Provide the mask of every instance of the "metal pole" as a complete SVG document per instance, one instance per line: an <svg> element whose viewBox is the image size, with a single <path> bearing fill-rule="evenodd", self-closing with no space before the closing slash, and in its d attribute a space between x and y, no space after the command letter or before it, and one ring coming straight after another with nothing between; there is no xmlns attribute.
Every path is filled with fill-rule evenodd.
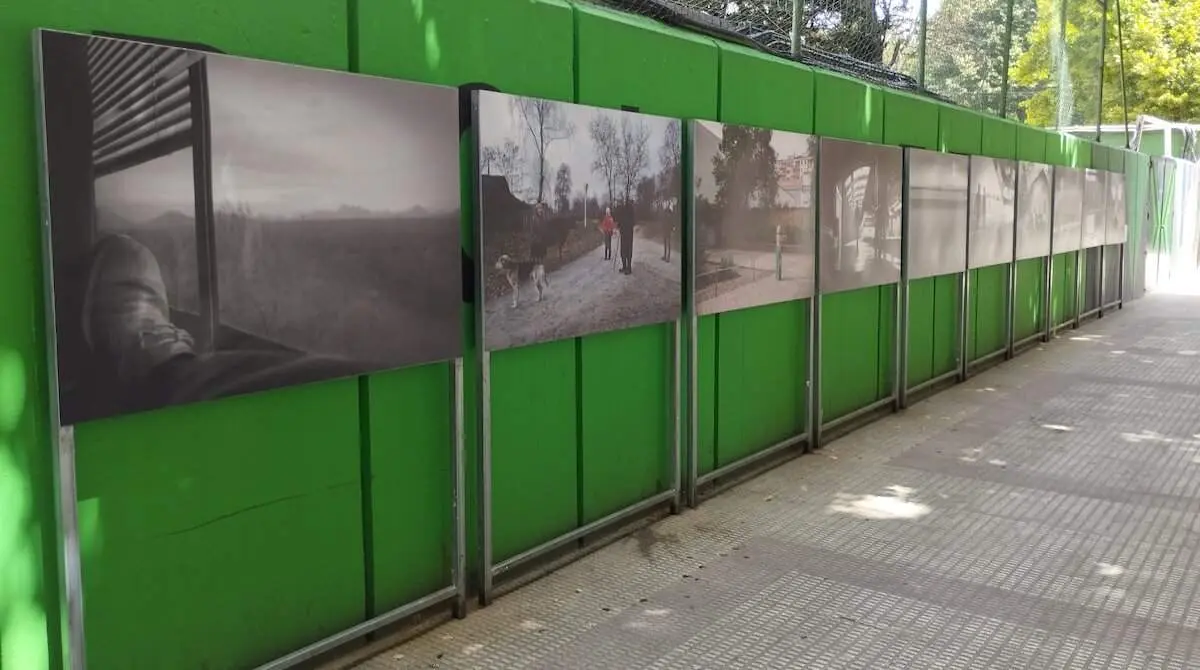
<svg viewBox="0 0 1200 670"><path fill-rule="evenodd" d="M928 0L921 0L919 9L918 54L918 66L917 77L919 86L924 89L926 81L926 57L927 35L928 13Z"/></svg>
<svg viewBox="0 0 1200 670"><path fill-rule="evenodd" d="M1010 82L1009 73L1011 56L1014 7L1014 0L1008 0L1006 7L1005 30L1005 36L1002 59L1002 78L1001 95L999 115L1003 118L1007 118L1007 108Z"/></svg>
<svg viewBox="0 0 1200 670"><path fill-rule="evenodd" d="M474 233L475 279L474 294L475 329L477 352L477 363L475 379L478 408L476 415L479 452L477 461L478 493L477 509L479 554L478 567L479 590L478 599L481 606L490 604L493 590L492 515L492 473L490 391L490 353L487 349L486 340L484 299L485 293L485 275L482 269L483 229L481 208L475 207ZM470 131L472 160L476 163L472 174L471 185L476 203L480 192L480 170L478 165L479 123L472 123ZM477 118L479 92L474 92L472 101L473 113Z"/></svg>
<svg viewBox="0 0 1200 670"><path fill-rule="evenodd" d="M689 507L697 507L697 500L700 421L699 416L699 318L696 307L696 286L695 279L698 266L696 214L694 198L689 209L688 224L685 228L686 255L691 273L691 277L686 278L690 288L686 294L686 304L688 317L690 324L688 335L690 345L688 351L688 401L689 405L688 420L689 425L686 460L687 474L684 484L685 491L684 500ZM694 155L697 134L696 121L691 121L688 126L688 142ZM685 183L691 183L695 176L690 165L685 164L687 179Z"/></svg>
<svg viewBox="0 0 1200 670"><path fill-rule="evenodd" d="M1015 355L1015 294L1017 287L1016 277L1017 255L1017 238L1018 232L1016 224L1016 213L1019 209L1020 178L1022 163L1016 162L1016 179L1015 183L1017 187L1014 194L1013 239L1008 268L1008 290L1006 298L1006 339L1007 345L1005 359L1012 359Z"/></svg>
<svg viewBox="0 0 1200 670"><path fill-rule="evenodd" d="M821 144L818 140L816 144L813 185L814 221L813 250L814 293L810 303L809 381L808 398L808 439L807 450L812 451L820 447L821 442L822 418L821 395L821 347L822 343L821 330L821 266L822 262L821 245L821 208L819 195L821 191L820 171L821 159Z"/></svg>
<svg viewBox="0 0 1200 670"><path fill-rule="evenodd" d="M213 185L210 106L208 93L206 61L202 57L189 67L189 84L195 227L197 235L196 243L198 287L202 320L197 345L201 351L207 353L215 350L220 318L218 276L217 271Z"/></svg>
<svg viewBox="0 0 1200 670"><path fill-rule="evenodd" d="M1101 128L1103 121L1103 100L1105 65L1105 57L1107 42L1107 26L1108 0L1100 0L1102 8L1099 65L1099 78L1097 98L1096 142L1101 142Z"/></svg>
<svg viewBox="0 0 1200 670"><path fill-rule="evenodd" d="M1049 342L1052 338L1054 330L1052 304L1054 248L1054 233L1055 229L1054 222L1056 208L1054 206L1057 183L1057 168L1052 168L1051 173L1050 184L1051 198L1050 245L1043 270L1043 331L1042 342Z"/></svg>
<svg viewBox="0 0 1200 670"><path fill-rule="evenodd" d="M1129 124L1129 112L1127 94L1127 84L1125 75L1124 60L1124 52L1121 5L1120 0L1116 0L1116 9L1119 63L1120 69L1123 115L1124 124L1125 144L1126 149L1130 149Z"/></svg>
<svg viewBox="0 0 1200 670"><path fill-rule="evenodd" d="M452 580L455 591L454 614L455 618L463 618L466 614L466 509L465 454L465 429L464 360L459 356L453 363L453 459L453 520L454 526Z"/></svg>
<svg viewBox="0 0 1200 670"><path fill-rule="evenodd" d="M791 42L791 51L793 58L798 58L802 41L803 14L804 4L804 0L793 0L792 13Z"/></svg>
<svg viewBox="0 0 1200 670"><path fill-rule="evenodd" d="M671 407L672 420L671 461L672 486L674 493L671 503L671 510L673 514L681 513L683 506L683 464L681 460L684 455L683 446L683 426L682 419L684 398L683 387L684 368L686 359L683 349L684 339L684 321L682 316L673 323L674 337L673 346L674 352Z"/></svg>
<svg viewBox="0 0 1200 670"><path fill-rule="evenodd" d="M957 359L958 373L957 378L960 383L966 380L969 366L969 339L970 335L969 316L970 275L971 271L970 254L971 237L970 232L970 221L975 207L973 198L969 186L968 191L968 204L966 238L967 254L967 262L960 279L958 301L958 354ZM974 161L968 161L968 185L974 185L972 174L974 170Z"/></svg>
<svg viewBox="0 0 1200 670"><path fill-rule="evenodd" d="M909 305L910 296L909 277L909 230L910 226L909 219L910 212L909 197L911 149L905 148L902 175L901 241L900 248L901 267L900 282L897 287L899 295L898 317L899 323L896 335L898 342L896 397L896 406L899 411L907 407L908 393Z"/></svg>

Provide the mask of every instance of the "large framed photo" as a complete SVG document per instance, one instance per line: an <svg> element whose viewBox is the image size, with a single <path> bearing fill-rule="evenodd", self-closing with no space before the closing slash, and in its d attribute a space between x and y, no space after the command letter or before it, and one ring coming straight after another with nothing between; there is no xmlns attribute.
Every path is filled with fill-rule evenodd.
<svg viewBox="0 0 1200 670"><path fill-rule="evenodd" d="M903 154L900 148L821 137L818 162L819 206L819 289L822 294L899 282L900 276Z"/></svg>
<svg viewBox="0 0 1200 670"><path fill-rule="evenodd" d="M702 315L812 297L815 285L815 181L818 138L810 135L696 120L692 123L693 161L693 213L696 262L694 272L696 311Z"/></svg>
<svg viewBox="0 0 1200 670"><path fill-rule="evenodd" d="M1050 165L1034 162L1022 161L1018 164L1018 188L1016 230L1016 261L1049 256L1051 251L1051 217L1053 205L1053 171Z"/></svg>
<svg viewBox="0 0 1200 670"><path fill-rule="evenodd" d="M1109 173L1105 170L1087 169L1085 175L1081 248L1086 249L1105 245L1107 213L1109 196L1107 181Z"/></svg>
<svg viewBox="0 0 1200 670"><path fill-rule="evenodd" d="M1084 184L1084 171L1074 168L1059 166L1054 168L1054 193L1052 235L1052 250L1055 255L1079 250L1081 246Z"/></svg>
<svg viewBox="0 0 1200 670"><path fill-rule="evenodd" d="M46 167L48 235L56 337L58 399L63 424L459 357L462 290L456 90L81 34L40 30L36 35Z"/></svg>
<svg viewBox="0 0 1200 670"><path fill-rule="evenodd" d="M491 351L676 320L682 312L681 196L682 125L678 119L481 91L475 94L478 229L484 348Z"/></svg>
<svg viewBox="0 0 1200 670"><path fill-rule="evenodd" d="M1126 180L1124 173L1109 173L1107 182L1108 190L1105 244L1110 245L1124 244L1127 240Z"/></svg>
<svg viewBox="0 0 1200 670"><path fill-rule="evenodd" d="M907 149L908 169L908 276L910 280L962 272L966 269L967 255L968 179L969 157L919 149Z"/></svg>
<svg viewBox="0 0 1200 670"><path fill-rule="evenodd" d="M980 268L1013 262L1016 209L1016 181L1017 165L1015 161L972 155L970 163L970 207L968 243L968 267Z"/></svg>

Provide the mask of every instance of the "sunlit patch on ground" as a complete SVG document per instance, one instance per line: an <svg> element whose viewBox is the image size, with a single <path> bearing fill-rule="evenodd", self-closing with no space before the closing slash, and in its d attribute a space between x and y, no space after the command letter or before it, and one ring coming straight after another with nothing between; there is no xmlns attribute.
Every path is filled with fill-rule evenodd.
<svg viewBox="0 0 1200 670"><path fill-rule="evenodd" d="M889 495L859 495L838 493L826 510L830 513L847 514L869 520L894 520L919 518L931 513L932 507L908 499L916 491L908 487L893 485L888 488Z"/></svg>

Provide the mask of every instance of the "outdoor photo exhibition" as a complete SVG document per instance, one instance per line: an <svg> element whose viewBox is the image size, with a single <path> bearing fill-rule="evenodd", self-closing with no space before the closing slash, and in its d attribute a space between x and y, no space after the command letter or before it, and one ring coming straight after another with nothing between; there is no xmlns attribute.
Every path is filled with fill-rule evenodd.
<svg viewBox="0 0 1200 670"><path fill-rule="evenodd" d="M809 135L697 120L692 126L693 154L693 208L695 247L694 287L697 314L709 314L811 297L815 287L815 179L818 138Z"/></svg>
<svg viewBox="0 0 1200 670"><path fill-rule="evenodd" d="M968 181L969 159L964 156L910 148L907 154L909 170L908 205L908 278L912 280L958 273L966 270L967 256Z"/></svg>
<svg viewBox="0 0 1200 670"><path fill-rule="evenodd" d="M496 350L675 320L682 313L682 126L679 120L483 91L477 93L476 105L480 254L485 349Z"/></svg>
<svg viewBox="0 0 1200 670"><path fill-rule="evenodd" d="M973 155L970 160L970 195L968 245L968 266L973 269L1009 263L1013 261L1016 194L1016 175L1017 169L1015 161Z"/></svg>
<svg viewBox="0 0 1200 670"><path fill-rule="evenodd" d="M59 396L62 424L452 358L461 352L460 192L456 90L83 35L43 31L40 40Z"/></svg>

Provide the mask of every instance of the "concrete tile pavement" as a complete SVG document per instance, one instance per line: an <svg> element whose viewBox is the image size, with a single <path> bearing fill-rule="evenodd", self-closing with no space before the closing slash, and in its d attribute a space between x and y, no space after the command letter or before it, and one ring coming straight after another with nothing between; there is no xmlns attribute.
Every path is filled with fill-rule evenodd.
<svg viewBox="0 0 1200 670"><path fill-rule="evenodd" d="M363 670L423 668L697 668L1200 668L1200 330L1200 296L1153 295L923 402L754 479L680 516L672 517L562 569L472 614L360 664Z"/></svg>

